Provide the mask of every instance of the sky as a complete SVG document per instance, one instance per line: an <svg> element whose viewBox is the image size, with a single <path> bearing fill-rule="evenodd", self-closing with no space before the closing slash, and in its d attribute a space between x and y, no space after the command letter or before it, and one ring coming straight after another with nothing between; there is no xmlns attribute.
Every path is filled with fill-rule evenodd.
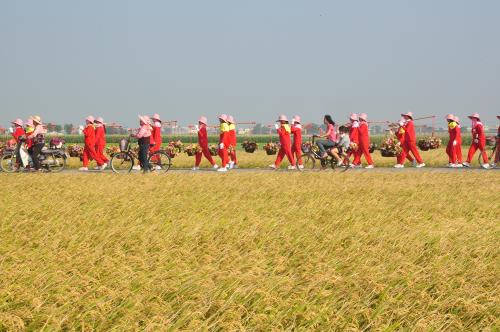
<svg viewBox="0 0 500 332"><path fill-rule="evenodd" d="M237 121L274 122L279 114L301 115L304 122L321 122L324 114L331 114L338 122L347 119L349 113L366 112L371 120L397 120L401 112L411 111L417 116L436 115L442 124L447 113L456 114L463 118L474 111L480 113L484 123L497 126L496 116L500 113L500 0L352 0L348 1L270 0L153 1L103 0L70 1L64 0L0 0L0 125L7 125L13 118L40 115L45 122L81 124L87 115L102 116L106 122L118 122L128 126L138 126L138 114L159 113L163 119L178 120L183 124L196 123L199 115L206 115L214 123L219 113L233 114Z"/></svg>

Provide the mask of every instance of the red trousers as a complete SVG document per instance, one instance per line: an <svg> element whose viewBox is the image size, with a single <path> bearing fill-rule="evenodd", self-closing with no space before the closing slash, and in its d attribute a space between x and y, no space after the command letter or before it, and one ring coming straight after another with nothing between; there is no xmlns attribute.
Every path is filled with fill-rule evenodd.
<svg viewBox="0 0 500 332"><path fill-rule="evenodd" d="M212 166L216 164L215 163L212 157L208 148L209 147L202 147L202 151L201 152L197 152L195 156L195 166L198 167L199 167L200 164L202 159L202 156L206 156L204 157L209 161Z"/></svg>
<svg viewBox="0 0 500 332"><path fill-rule="evenodd" d="M401 151L401 153L397 155L397 163L401 165L403 165L405 161L405 158L402 158L403 153ZM406 158L409 162L413 163L414 159L410 154L406 154Z"/></svg>
<svg viewBox="0 0 500 332"><path fill-rule="evenodd" d="M221 159L221 165L223 168L227 166L228 162L229 162L228 149L225 145L223 149L222 149L219 148L218 152L219 156Z"/></svg>
<svg viewBox="0 0 500 332"><path fill-rule="evenodd" d="M408 155L410 151L419 164L423 163L423 161L417 149L416 143L415 142L411 142L405 141L405 142L402 147L403 150L400 156L401 160L405 160L407 158L407 154Z"/></svg>
<svg viewBox="0 0 500 332"><path fill-rule="evenodd" d="M302 156L302 151L301 146L292 145L292 157L295 157L298 164L299 165L303 165Z"/></svg>
<svg viewBox="0 0 500 332"><path fill-rule="evenodd" d="M447 145L446 152L449 158L449 163L454 164L458 163L457 162L457 151L456 146L453 146L453 142L451 141L449 141Z"/></svg>
<svg viewBox="0 0 500 332"><path fill-rule="evenodd" d="M294 157L292 153L291 148L284 148L283 146L279 149L278 154L275 162L275 166L278 167L279 167L285 155L286 155L289 161L291 166L295 166L295 164Z"/></svg>
<svg viewBox="0 0 500 332"><path fill-rule="evenodd" d="M235 164L237 164L236 150L236 146L234 146L233 145L232 150L229 154L229 157L231 161Z"/></svg>
<svg viewBox="0 0 500 332"><path fill-rule="evenodd" d="M96 152L104 163L108 163L109 161L106 157L103 152L104 152L105 146L103 145L96 145L95 148Z"/></svg>
<svg viewBox="0 0 500 332"><path fill-rule="evenodd" d="M155 145L149 148L149 153L152 154L155 152L159 151L160 150L160 146L159 145ZM150 159L155 162L159 162L160 161L160 157L158 156L154 156Z"/></svg>
<svg viewBox="0 0 500 332"><path fill-rule="evenodd" d="M361 164L361 156L364 155L366 160L369 165L373 165L373 161L369 152L369 144L364 143L360 141L358 148L358 149L354 154L355 156L353 162L354 165L358 165Z"/></svg>
<svg viewBox="0 0 500 332"><path fill-rule="evenodd" d="M479 150L482 156L483 160L484 163L488 163L488 158L487 153L485 148L485 144L481 144L481 142L479 143L472 143L472 144L469 149L468 153L467 162L470 163L471 163L473 157L476 151Z"/></svg>
<svg viewBox="0 0 500 332"><path fill-rule="evenodd" d="M457 142L457 145L453 148L455 148L455 152L457 157L457 163L463 164L462 150L461 143Z"/></svg>
<svg viewBox="0 0 500 332"><path fill-rule="evenodd" d="M83 167L88 167L89 163L89 159L90 161L92 159L96 161L98 166L103 166L104 162L97 153L94 146L86 146L84 147L83 156Z"/></svg>

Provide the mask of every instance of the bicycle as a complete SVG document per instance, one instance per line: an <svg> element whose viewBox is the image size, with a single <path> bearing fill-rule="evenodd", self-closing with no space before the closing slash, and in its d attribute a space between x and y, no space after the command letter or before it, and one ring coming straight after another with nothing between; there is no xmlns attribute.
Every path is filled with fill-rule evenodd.
<svg viewBox="0 0 500 332"><path fill-rule="evenodd" d="M136 153L132 149L130 139L133 136L129 136L128 139L122 139L120 142L120 152L112 154L110 162L111 168L114 173L130 173L132 170L138 157ZM163 150L159 150L152 153L148 153L148 161L149 171L167 172L171 168L172 164L171 158L167 152Z"/></svg>
<svg viewBox="0 0 500 332"><path fill-rule="evenodd" d="M315 143L316 138L319 136L313 135L310 143L302 146L303 157L304 163L304 168L310 169L314 169L316 165L316 161L319 161L322 169L326 169L329 165L334 171L339 166L337 161L330 151L332 149L327 149L328 158L322 158L318 147ZM345 167L344 171L350 168L350 161L347 157L347 152L349 151L344 151L339 157L344 160L343 165Z"/></svg>
<svg viewBox="0 0 500 332"><path fill-rule="evenodd" d="M492 147L491 153L489 154L488 158L488 162L489 166L493 167L495 164L495 159L497 151L497 144L499 144L495 142L495 143ZM479 152L478 161L481 167L483 167L484 163L483 160L481 152L480 154Z"/></svg>
<svg viewBox="0 0 500 332"><path fill-rule="evenodd" d="M64 149L62 145L57 147L51 146L48 148L43 148L40 152L38 159L41 169L42 169L48 172L60 172L66 168L67 157ZM28 156L28 164L23 166L21 160L18 160L18 153L16 153L16 148L22 148L19 146L17 147L7 147L0 159L0 169L6 173L10 173L22 171L26 171L29 169L33 169L34 164L32 158ZM25 137L20 137L21 142L18 144L23 144Z"/></svg>

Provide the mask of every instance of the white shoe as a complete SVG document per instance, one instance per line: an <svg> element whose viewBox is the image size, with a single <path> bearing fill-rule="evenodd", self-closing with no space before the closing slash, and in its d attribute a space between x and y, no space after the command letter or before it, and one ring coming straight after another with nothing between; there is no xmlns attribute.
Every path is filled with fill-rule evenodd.
<svg viewBox="0 0 500 332"><path fill-rule="evenodd" d="M302 170L304 169L304 165L298 165L298 167L301 171Z"/></svg>
<svg viewBox="0 0 500 332"><path fill-rule="evenodd" d="M213 167L213 169L217 170L219 167L217 164L214 164Z"/></svg>
<svg viewBox="0 0 500 332"><path fill-rule="evenodd" d="M132 169L135 170L141 171L139 170L141 170L141 166L139 165L134 165Z"/></svg>
<svg viewBox="0 0 500 332"><path fill-rule="evenodd" d="M369 165L364 168L366 169L373 169L374 167L374 165Z"/></svg>
<svg viewBox="0 0 500 332"><path fill-rule="evenodd" d="M471 167L470 163L466 162L463 162L462 165L464 167L469 167L467 168Z"/></svg>
<svg viewBox="0 0 500 332"><path fill-rule="evenodd" d="M233 169L234 165L234 162L230 161L232 162L229 162L228 167L228 169Z"/></svg>
<svg viewBox="0 0 500 332"><path fill-rule="evenodd" d="M194 171L200 170L199 169L199 167L196 167L196 166L191 169Z"/></svg>
<svg viewBox="0 0 500 332"><path fill-rule="evenodd" d="M82 167L78 169L80 170L78 171L88 171L88 167Z"/></svg>
<svg viewBox="0 0 500 332"><path fill-rule="evenodd" d="M98 168L101 170L105 170L107 168L108 164L106 163L105 163Z"/></svg>
<svg viewBox="0 0 500 332"><path fill-rule="evenodd" d="M272 164L268 166L272 169L276 169L277 168L276 165Z"/></svg>
<svg viewBox="0 0 500 332"><path fill-rule="evenodd" d="M452 168L457 168L457 164L449 164L449 166L447 167Z"/></svg>
<svg viewBox="0 0 500 332"><path fill-rule="evenodd" d="M454 166L454 164L450 163L448 163L447 167L449 168L453 168Z"/></svg>
<svg viewBox="0 0 500 332"><path fill-rule="evenodd" d="M416 168L421 168L426 166L426 164L424 163L420 163L422 164L417 164Z"/></svg>
<svg viewBox="0 0 500 332"><path fill-rule="evenodd" d="M363 168L362 167L361 165L357 165L351 164L351 166L350 167L355 169L359 168Z"/></svg>
<svg viewBox="0 0 500 332"><path fill-rule="evenodd" d="M292 165L288 166L288 170L296 170L297 169L296 166L290 166Z"/></svg>
<svg viewBox="0 0 500 332"><path fill-rule="evenodd" d="M217 171L218 172L227 172L228 171L227 167L220 167L222 168L218 168Z"/></svg>
<svg viewBox="0 0 500 332"><path fill-rule="evenodd" d="M100 166L97 166L92 169L94 170L100 170L101 169Z"/></svg>
<svg viewBox="0 0 500 332"><path fill-rule="evenodd" d="M489 169L490 167L490 165L488 164L483 164L480 166L484 169Z"/></svg>
<svg viewBox="0 0 500 332"><path fill-rule="evenodd" d="M402 164L397 164L393 166L395 167L393 168L404 168L404 165Z"/></svg>
<svg viewBox="0 0 500 332"><path fill-rule="evenodd" d="M457 168L461 168L464 167L462 164L459 163L455 164L456 169Z"/></svg>

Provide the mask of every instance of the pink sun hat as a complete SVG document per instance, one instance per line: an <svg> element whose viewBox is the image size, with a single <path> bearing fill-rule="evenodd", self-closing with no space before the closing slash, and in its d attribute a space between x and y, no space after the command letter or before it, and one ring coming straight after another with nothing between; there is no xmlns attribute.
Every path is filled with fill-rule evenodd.
<svg viewBox="0 0 500 332"><path fill-rule="evenodd" d="M30 117L25 123L26 127L27 126L33 127L34 125L33 121Z"/></svg>
<svg viewBox="0 0 500 332"><path fill-rule="evenodd" d="M23 126L23 122L22 120L18 118L18 119L15 120L11 122L12 124L17 125L21 127Z"/></svg>
<svg viewBox="0 0 500 332"><path fill-rule="evenodd" d="M295 115L292 120L292 122L297 123L299 123L300 125L301 121L301 117L299 115Z"/></svg>
<svg viewBox="0 0 500 332"><path fill-rule="evenodd" d="M228 120L228 116L226 114L222 114L217 118L225 122L229 121Z"/></svg>
<svg viewBox="0 0 500 332"><path fill-rule="evenodd" d="M84 120L87 122L93 123L95 122L95 118L94 117L90 115L91 116L89 116Z"/></svg>
<svg viewBox="0 0 500 332"><path fill-rule="evenodd" d="M199 122L204 124L207 125L208 119L207 121L207 117L203 116L201 116L198 121Z"/></svg>
<svg viewBox="0 0 500 332"><path fill-rule="evenodd" d="M362 114L358 114L360 115L358 116L360 120L368 121L367 120L367 114L365 113L360 113Z"/></svg>
<svg viewBox="0 0 500 332"><path fill-rule="evenodd" d="M352 113L351 115L350 113L350 120L354 121L358 121L359 119L358 115L356 113Z"/></svg>
<svg viewBox="0 0 500 332"><path fill-rule="evenodd" d="M413 113L410 111L406 113L401 113L401 116L405 116L411 118L413 121Z"/></svg>
<svg viewBox="0 0 500 332"><path fill-rule="evenodd" d="M455 116L453 114L449 114L446 116L446 120L455 120Z"/></svg>
<svg viewBox="0 0 500 332"><path fill-rule="evenodd" d="M475 113L467 117L471 119L476 118L478 120L480 120L480 117L478 113Z"/></svg>
<svg viewBox="0 0 500 332"><path fill-rule="evenodd" d="M105 124L103 118L101 117L97 117L94 122L98 122L102 124Z"/></svg>
<svg viewBox="0 0 500 332"><path fill-rule="evenodd" d="M236 123L235 122L233 116L229 115L227 118L227 122L231 123L232 124Z"/></svg>
<svg viewBox="0 0 500 332"><path fill-rule="evenodd" d="M154 122L155 121L162 122L159 114L155 113L152 118Z"/></svg>
<svg viewBox="0 0 500 332"><path fill-rule="evenodd" d="M283 121L288 122L288 120L286 116L287 115L280 115L277 121L275 122L278 122Z"/></svg>
<svg viewBox="0 0 500 332"><path fill-rule="evenodd" d="M454 116L453 120L458 123L460 120L460 119L458 116Z"/></svg>

